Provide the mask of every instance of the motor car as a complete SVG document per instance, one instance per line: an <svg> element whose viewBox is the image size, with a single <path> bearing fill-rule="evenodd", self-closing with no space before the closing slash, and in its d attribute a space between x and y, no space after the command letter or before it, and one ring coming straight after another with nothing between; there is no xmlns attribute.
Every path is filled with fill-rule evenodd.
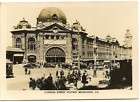
<svg viewBox="0 0 140 102"><path fill-rule="evenodd" d="M28 63L22 66L25 68L34 68L38 67L38 65L34 63Z"/></svg>
<svg viewBox="0 0 140 102"><path fill-rule="evenodd" d="M65 63L63 63L62 66L62 68L72 68L72 65Z"/></svg>
<svg viewBox="0 0 140 102"><path fill-rule="evenodd" d="M110 81L107 79L102 79L104 80L100 80L98 86L96 87L101 88L106 88L110 85Z"/></svg>
<svg viewBox="0 0 140 102"><path fill-rule="evenodd" d="M49 68L55 68L55 64L48 63L44 63L43 67L47 68L51 67Z"/></svg>

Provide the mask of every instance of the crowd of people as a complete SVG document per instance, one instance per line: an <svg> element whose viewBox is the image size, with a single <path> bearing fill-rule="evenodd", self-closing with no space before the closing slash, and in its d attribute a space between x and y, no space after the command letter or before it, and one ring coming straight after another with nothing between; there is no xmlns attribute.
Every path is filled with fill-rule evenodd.
<svg viewBox="0 0 140 102"><path fill-rule="evenodd" d="M56 65L56 71L54 76L54 73L50 73L46 78L44 74L43 77L37 79L31 78L30 79L29 84L29 88L33 89L33 90L37 89L42 90L63 90L78 89L86 86L87 85L93 85L93 79L91 78L96 77L97 77L97 69L92 68L87 70L87 69L82 70L78 69L68 69L66 70L68 71L64 71L67 69L60 68L60 66ZM108 79L110 78L109 69L110 68L105 68L108 66L103 66L106 67L101 70L104 70L102 74L102 75L104 78L108 78ZM25 68L25 74L30 74L31 72L31 71Z"/></svg>
<svg viewBox="0 0 140 102"><path fill-rule="evenodd" d="M66 73L63 69L59 69L61 70L57 70L56 73L55 77L51 76L53 75L51 73L46 79L45 77L39 78L35 80L34 78L30 78L29 84L29 88L31 88L33 90L37 89L42 90L70 90L68 89L73 88L77 89L79 88L78 85L79 82L81 86L79 87L83 87L87 84L91 82L88 82L92 80L91 79L88 75L86 70L85 69L83 73L79 70L69 70L67 74ZM72 85L74 86L71 86Z"/></svg>

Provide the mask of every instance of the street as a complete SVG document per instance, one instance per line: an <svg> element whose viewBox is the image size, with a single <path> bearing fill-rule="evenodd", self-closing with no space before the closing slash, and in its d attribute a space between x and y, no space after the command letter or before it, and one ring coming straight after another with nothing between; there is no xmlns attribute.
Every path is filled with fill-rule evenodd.
<svg viewBox="0 0 140 102"><path fill-rule="evenodd" d="M54 82L56 78L56 70L57 72L56 68L39 68L29 69L31 70L31 74L29 75L25 75L25 73L24 68L22 64L17 64L19 65L13 65L13 68L14 78L8 78L7 81L7 86L8 90L30 90L29 87L29 78L32 78L37 79L43 77L47 78L51 72L51 74L52 75ZM88 76L92 77L91 78L91 82L89 83L93 86L97 86L99 83L99 81L104 79L104 77L102 73L104 72L100 71L97 71L97 76L95 77L93 77L93 70L87 70ZM68 69L63 69L65 74L66 77L68 73ZM78 86L82 86L82 83L78 83L81 84ZM82 74L84 70L81 70Z"/></svg>

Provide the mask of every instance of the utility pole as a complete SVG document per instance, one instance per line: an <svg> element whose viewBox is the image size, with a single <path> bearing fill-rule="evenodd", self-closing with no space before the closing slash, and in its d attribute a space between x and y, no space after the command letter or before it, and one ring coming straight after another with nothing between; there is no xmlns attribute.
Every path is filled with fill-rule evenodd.
<svg viewBox="0 0 140 102"><path fill-rule="evenodd" d="M97 70L96 63L97 51L96 39L96 35L94 38L93 44L93 48L94 56L93 55L94 59L93 57L94 61L94 66L93 73L93 77L96 77L96 68Z"/></svg>
<svg viewBox="0 0 140 102"><path fill-rule="evenodd" d="M94 56L94 63L95 67L94 67L96 70L96 63L97 51L96 41L96 37L95 35L94 41L93 45L94 44L93 48L94 54L93 58Z"/></svg>
<svg viewBox="0 0 140 102"><path fill-rule="evenodd" d="M78 69L80 69L80 36L79 27L78 30Z"/></svg>

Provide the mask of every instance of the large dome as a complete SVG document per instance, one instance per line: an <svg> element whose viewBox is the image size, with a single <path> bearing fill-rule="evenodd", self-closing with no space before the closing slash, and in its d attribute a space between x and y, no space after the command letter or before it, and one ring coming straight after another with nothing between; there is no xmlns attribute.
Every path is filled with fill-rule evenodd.
<svg viewBox="0 0 140 102"><path fill-rule="evenodd" d="M38 22L44 22L42 23L47 22L51 22L55 21L62 22L64 24L66 24L66 17L64 13L59 9L55 7L50 7L42 9L38 17Z"/></svg>

